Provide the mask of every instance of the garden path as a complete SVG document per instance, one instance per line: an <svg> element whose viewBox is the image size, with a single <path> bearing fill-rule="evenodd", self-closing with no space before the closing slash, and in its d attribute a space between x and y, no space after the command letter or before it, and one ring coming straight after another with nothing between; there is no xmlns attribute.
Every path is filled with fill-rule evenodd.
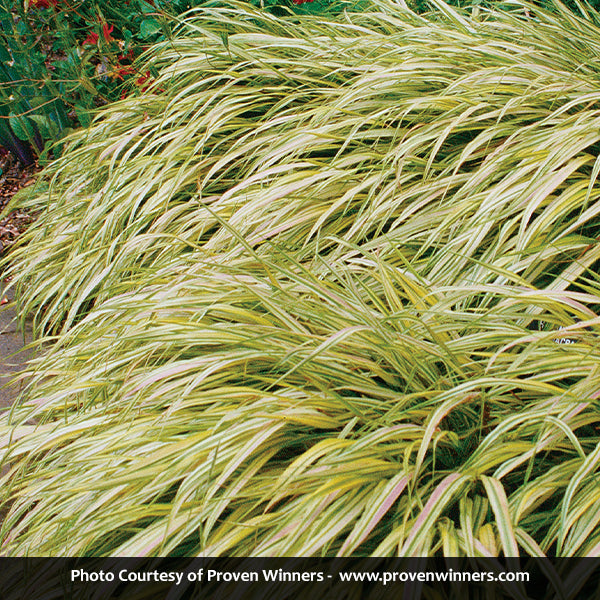
<svg viewBox="0 0 600 600"><path fill-rule="evenodd" d="M24 347L31 341L31 329L28 323L25 327L25 332L20 331L17 326L15 309L10 304L13 298L13 290L5 291L6 282L0 280L0 303L5 299L9 301L0 306L0 411L13 404L19 392L19 385L10 385L10 381L14 374L23 368L31 353Z"/></svg>

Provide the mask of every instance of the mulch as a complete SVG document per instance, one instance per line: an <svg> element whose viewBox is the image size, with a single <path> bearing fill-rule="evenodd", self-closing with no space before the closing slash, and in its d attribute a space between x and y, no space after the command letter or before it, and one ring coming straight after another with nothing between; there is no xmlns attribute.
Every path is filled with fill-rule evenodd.
<svg viewBox="0 0 600 600"><path fill-rule="evenodd" d="M8 249L35 219L33 214L23 211L13 211L8 214L3 214L8 203L18 190L35 182L37 174L41 171L41 167L37 163L27 166L23 165L7 151L0 147L0 259Z"/></svg>

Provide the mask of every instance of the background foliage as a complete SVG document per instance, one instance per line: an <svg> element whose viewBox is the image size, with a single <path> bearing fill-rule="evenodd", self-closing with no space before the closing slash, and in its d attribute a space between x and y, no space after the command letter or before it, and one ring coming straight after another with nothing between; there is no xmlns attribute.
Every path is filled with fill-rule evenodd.
<svg viewBox="0 0 600 600"><path fill-rule="evenodd" d="M27 163L44 148L44 141L59 139L75 125L88 125L95 109L126 94L123 83L129 81L142 88L151 75L136 68L135 59L148 45L169 35L173 16L189 8L188 3L133 0L126 2L109 1L100 3L77 0L42 0L27 2L4 0L0 3L2 68L0 72L0 110L5 118L0 125L1 143ZM166 13L161 5L167 5L170 12Z"/></svg>
<svg viewBox="0 0 600 600"><path fill-rule="evenodd" d="M148 45L171 35L173 24L179 16L192 7L211 4L211 0L143 0L92 2L85 0L0 0L0 144L14 153L26 165L45 149L46 142L60 139L76 125L87 126L97 108L139 87L144 87L154 74L140 69L135 60ZM354 11L363 10L364 2L332 2L328 0L249 0L250 4L278 15L290 13L324 15L346 9ZM451 0L449 4L469 10L492 7L508 10L515 9L512 3L493 0ZM407 0L407 6L419 13L427 12L433 6L426 0ZM550 10L556 10L555 0L540 0L539 5ZM574 10L580 10L577 0L567 0L567 5ZM60 152L61 146L55 146L55 152Z"/></svg>

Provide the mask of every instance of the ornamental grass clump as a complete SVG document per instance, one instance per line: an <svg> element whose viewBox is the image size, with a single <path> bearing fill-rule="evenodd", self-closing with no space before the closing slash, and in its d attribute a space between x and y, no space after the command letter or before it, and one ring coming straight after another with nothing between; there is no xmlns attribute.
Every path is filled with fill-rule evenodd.
<svg viewBox="0 0 600 600"><path fill-rule="evenodd" d="M46 169L46 187L21 203L45 208L10 258L22 315L32 315L36 337L53 345L31 363L27 388L17 405L0 419L0 459L9 471L0 481L0 504L8 512L0 528L1 552L12 555L447 555L596 555L600 550L599 428L600 354L598 347L600 284L594 270L599 257L600 33L598 15L550 14L540 9L481 15L476 21L439 3L437 13L421 17L387 0L376 0L365 13L318 19L308 16L280 18L239 5L192 12L174 40L154 47L147 66L159 74L143 96L109 105L89 129L73 137L66 155Z"/></svg>

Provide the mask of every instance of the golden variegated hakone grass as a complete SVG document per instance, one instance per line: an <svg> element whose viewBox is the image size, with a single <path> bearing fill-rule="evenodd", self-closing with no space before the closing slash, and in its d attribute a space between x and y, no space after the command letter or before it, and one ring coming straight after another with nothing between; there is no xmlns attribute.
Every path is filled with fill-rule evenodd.
<svg viewBox="0 0 600 600"><path fill-rule="evenodd" d="M0 504L7 513L0 527L3 555L203 555L207 556L414 555L597 555L600 551L600 385L598 243L600 204L600 15L547 12L519 3L512 12L480 13L477 19L438 3L433 13L420 17L387 0L374 0L367 12L327 17L274 17L237 4L191 12L175 39L150 49L145 64L157 77L147 92L104 108L90 129L74 134L65 155L50 166L30 197L15 201L44 210L9 258L22 316L32 315L37 339L54 344L30 364L26 390L11 411L0 416Z"/></svg>

